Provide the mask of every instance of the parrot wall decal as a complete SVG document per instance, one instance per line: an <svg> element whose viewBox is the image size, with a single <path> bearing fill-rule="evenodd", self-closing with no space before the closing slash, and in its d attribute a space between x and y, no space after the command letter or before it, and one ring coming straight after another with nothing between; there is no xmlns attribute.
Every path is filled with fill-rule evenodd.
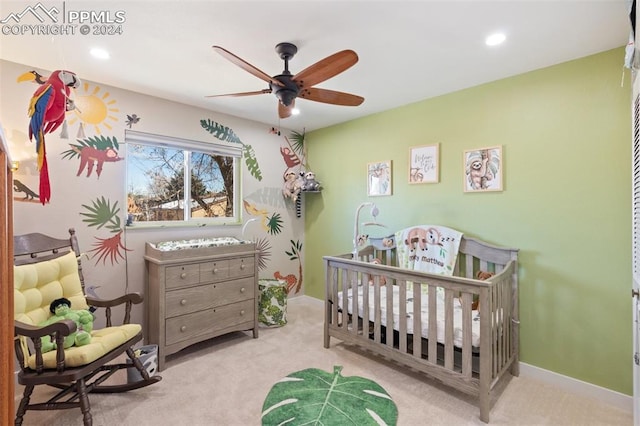
<svg viewBox="0 0 640 426"><path fill-rule="evenodd" d="M63 70L56 70L47 78L46 82L38 87L31 99L28 112L30 118L29 133L30 140L36 139L36 149L38 156L38 169L40 173L40 184L39 188L40 200L43 205L49 202L51 194L46 156L45 139L45 134L54 132L64 121L66 112L75 109L74 101L69 97L71 88L79 88L80 81L74 72Z"/></svg>
<svg viewBox="0 0 640 426"><path fill-rule="evenodd" d="M17 78L17 82L21 82L30 81L35 83L39 85L45 84L47 79L47 78L40 74L36 71L35 70L31 70L21 75Z"/></svg>

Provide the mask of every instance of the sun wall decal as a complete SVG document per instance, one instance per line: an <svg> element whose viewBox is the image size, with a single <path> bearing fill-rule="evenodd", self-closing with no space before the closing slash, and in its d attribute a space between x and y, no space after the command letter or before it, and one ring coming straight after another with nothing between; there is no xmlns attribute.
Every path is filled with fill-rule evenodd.
<svg viewBox="0 0 640 426"><path fill-rule="evenodd" d="M89 83L84 82L82 88L76 89L76 93L75 102L76 108L68 113L75 116L69 120L69 124L73 125L77 122L85 123L94 127L95 134L99 135L102 133L101 126L107 131L112 130L112 124L119 120L114 114L119 112L119 109L115 107L116 100L110 98L110 92L104 91L97 85L93 86Z"/></svg>

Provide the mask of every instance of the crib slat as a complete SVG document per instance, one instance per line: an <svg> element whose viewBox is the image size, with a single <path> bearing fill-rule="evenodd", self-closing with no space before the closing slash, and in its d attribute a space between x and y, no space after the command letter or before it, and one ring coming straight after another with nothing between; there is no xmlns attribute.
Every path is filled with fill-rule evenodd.
<svg viewBox="0 0 640 426"><path fill-rule="evenodd" d="M349 284L351 281L351 277L355 277L355 272L347 270L342 270L342 293L343 297L341 321L341 328L348 330L349 323L348 306L348 291L350 286Z"/></svg>
<svg viewBox="0 0 640 426"><path fill-rule="evenodd" d="M393 286L389 283L383 287L386 291L386 310L387 314L386 319L386 342L387 346L393 347L394 343L394 314L393 305L394 303ZM376 277L379 281L378 277Z"/></svg>
<svg viewBox="0 0 640 426"><path fill-rule="evenodd" d="M503 341L504 335L502 332L502 320L500 316L502 312L500 309L502 305L501 302L501 294L499 285L495 285L493 288L494 298L494 303L495 309L493 313L494 317L494 327L496 331L497 335L496 352L494 355L494 376L496 376L501 367L503 355L502 348L503 350Z"/></svg>
<svg viewBox="0 0 640 426"><path fill-rule="evenodd" d="M492 372L492 360L493 344L495 336L491 322L492 321L491 314L492 303L490 290L485 288L481 288L479 299L480 319L480 336L481 340L480 347L480 353L479 392L480 418L485 422L489 422L490 394L491 383L493 379Z"/></svg>
<svg viewBox="0 0 640 426"><path fill-rule="evenodd" d="M473 294L466 292L461 294L462 316L462 328L463 332L462 339L462 373L464 377L470 378L472 375L472 321L473 312L471 306L473 299Z"/></svg>
<svg viewBox="0 0 640 426"><path fill-rule="evenodd" d="M437 287L434 285L429 285L428 288L428 361L437 364Z"/></svg>
<svg viewBox="0 0 640 426"><path fill-rule="evenodd" d="M370 314L370 292L372 288L368 285L364 285L362 288L363 297L362 298L363 310L362 329L362 333L365 338L369 338Z"/></svg>
<svg viewBox="0 0 640 426"><path fill-rule="evenodd" d="M333 299L332 314L333 325L339 326L340 322L338 308L339 282L340 276L338 267L332 270L332 285L331 290L332 288L331 294Z"/></svg>
<svg viewBox="0 0 640 426"><path fill-rule="evenodd" d="M356 335L358 332L358 294L357 289L358 277L362 274L355 272L351 277L348 283L349 291L352 298L351 302L351 306L349 308L346 298L344 304L346 308L350 310L351 314L350 321L350 328L347 330Z"/></svg>
<svg viewBox="0 0 640 426"><path fill-rule="evenodd" d="M329 292L329 296L332 302L330 319L331 317L331 323L335 325L337 321L338 315L338 269L333 267L328 275L330 278Z"/></svg>
<svg viewBox="0 0 640 426"><path fill-rule="evenodd" d="M399 285L399 348L400 352L405 353L407 352L407 320L406 322L407 314L407 305L406 280L398 280L397 284Z"/></svg>
<svg viewBox="0 0 640 426"><path fill-rule="evenodd" d="M497 283L496 288L497 286L498 292L499 319L501 338L501 343L500 354L498 364L499 365L498 370L499 371L501 370L507 357L506 349L507 349L506 341L508 337L506 333L505 315L504 306L505 308L504 297L504 289L502 283Z"/></svg>
<svg viewBox="0 0 640 426"><path fill-rule="evenodd" d="M381 343L381 316L380 293L380 288L379 283L374 283L373 290L374 288L374 339L375 343Z"/></svg>
<svg viewBox="0 0 640 426"><path fill-rule="evenodd" d="M412 337L413 347L413 354L414 358L420 359L422 350L421 333L422 326L421 321L421 287L420 283L413 282L413 333Z"/></svg>
<svg viewBox="0 0 640 426"><path fill-rule="evenodd" d="M454 366L454 355L453 332L453 291L449 289L445 289L445 304L444 308L445 320L445 361L444 365L447 370L452 370Z"/></svg>
<svg viewBox="0 0 640 426"><path fill-rule="evenodd" d="M511 303L510 302L512 298L511 289L510 283L506 280L501 284L505 286L506 296L504 301L505 317L504 315L505 328L508 336L507 345L507 358L510 359L512 355L513 342L512 327L511 321L512 317Z"/></svg>
<svg viewBox="0 0 640 426"><path fill-rule="evenodd" d="M473 269L474 271L473 264L473 256L469 255L465 255L465 276L468 278L474 278L474 274Z"/></svg>

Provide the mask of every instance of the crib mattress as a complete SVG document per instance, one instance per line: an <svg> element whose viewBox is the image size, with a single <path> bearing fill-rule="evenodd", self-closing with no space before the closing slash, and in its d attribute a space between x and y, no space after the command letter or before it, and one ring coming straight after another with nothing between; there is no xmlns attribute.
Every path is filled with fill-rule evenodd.
<svg viewBox="0 0 640 426"><path fill-rule="evenodd" d="M458 299L454 297L453 302L453 341L455 346L461 348L463 332L462 327L462 306ZM443 293L439 291L436 296L437 302L437 342L445 344L445 303ZM423 338L428 338L428 294L421 294L421 334ZM393 330L400 331L400 314L399 287L393 285ZM405 319L407 334L413 334L414 312L413 296L407 290L406 310L407 314ZM478 348L480 344L480 323L479 312L474 310L471 323L472 327L472 346ZM381 324L387 327L387 292L386 287L380 287ZM357 285L358 317L362 318L364 313L363 294L363 285ZM369 310L369 320L374 321L374 286L368 286ZM347 290L347 309L349 314L353 314L353 298L354 288ZM343 310L343 292L338 293L338 307Z"/></svg>

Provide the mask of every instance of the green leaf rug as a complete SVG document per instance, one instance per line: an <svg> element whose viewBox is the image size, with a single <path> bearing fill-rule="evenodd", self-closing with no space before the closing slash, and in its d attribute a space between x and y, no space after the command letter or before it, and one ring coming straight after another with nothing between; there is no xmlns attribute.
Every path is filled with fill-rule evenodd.
<svg viewBox="0 0 640 426"><path fill-rule="evenodd" d="M293 373L276 383L271 389L265 400L262 410L262 425L321 425L326 426L341 425L396 425L398 416L397 408L391 397L380 385L369 379L354 376L346 378L340 374L343 366L334 366L333 374L317 369L307 369Z"/></svg>

